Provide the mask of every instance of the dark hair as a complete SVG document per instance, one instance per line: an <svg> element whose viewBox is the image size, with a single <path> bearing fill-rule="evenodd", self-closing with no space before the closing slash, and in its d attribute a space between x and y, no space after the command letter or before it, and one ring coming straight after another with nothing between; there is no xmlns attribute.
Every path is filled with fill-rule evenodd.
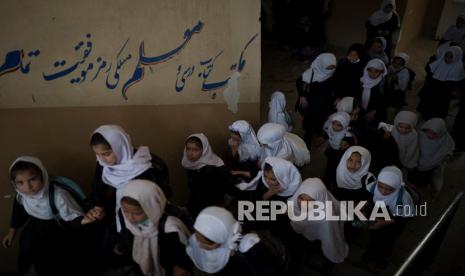
<svg viewBox="0 0 465 276"><path fill-rule="evenodd" d="M273 167L268 163L265 163L264 167L264 171L273 171Z"/></svg>
<svg viewBox="0 0 465 276"><path fill-rule="evenodd" d="M103 136L102 134L96 132L91 136L90 145L90 146L103 145L107 147L108 149L112 149L111 145L108 142Z"/></svg>
<svg viewBox="0 0 465 276"><path fill-rule="evenodd" d="M199 138L195 136L192 136L188 138L185 143L187 145L188 143L192 143L196 144L199 148L203 149L203 145L201 140Z"/></svg>
<svg viewBox="0 0 465 276"><path fill-rule="evenodd" d="M130 197L126 196L125 196L121 198L121 203L123 203L137 207L142 208L141 204L136 200Z"/></svg>
<svg viewBox="0 0 465 276"><path fill-rule="evenodd" d="M230 133L237 135L241 137L240 132L232 130L230 130Z"/></svg>
<svg viewBox="0 0 465 276"><path fill-rule="evenodd" d="M21 171L30 171L35 173L39 175L43 182L43 177L41 169L36 165L30 162L24 161L18 161L18 162L14 164L10 171L10 178L13 182L16 178L17 174Z"/></svg>
<svg viewBox="0 0 465 276"><path fill-rule="evenodd" d="M366 52L365 47L363 44L359 43L355 43L351 45L348 50L347 53L348 55L351 51L355 51L359 57L360 60L364 62L369 59L368 58Z"/></svg>

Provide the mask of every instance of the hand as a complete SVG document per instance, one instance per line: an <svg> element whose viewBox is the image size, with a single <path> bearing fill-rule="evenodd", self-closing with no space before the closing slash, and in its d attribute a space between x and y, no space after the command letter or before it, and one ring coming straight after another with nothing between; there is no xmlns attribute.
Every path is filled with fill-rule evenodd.
<svg viewBox="0 0 465 276"><path fill-rule="evenodd" d="M124 252L122 248L119 244L116 244L113 249L113 251L115 254L120 256L124 254Z"/></svg>
<svg viewBox="0 0 465 276"><path fill-rule="evenodd" d="M174 266L173 272L173 276L186 276L190 275L190 273L184 269L176 265L177 266Z"/></svg>
<svg viewBox="0 0 465 276"><path fill-rule="evenodd" d="M247 178L251 178L251 176L250 172L246 171L231 171L231 173L235 176L243 176Z"/></svg>
<svg viewBox="0 0 465 276"><path fill-rule="evenodd" d="M325 139L324 138L320 136L321 137L316 137L314 140L313 144L317 147L321 146L325 141Z"/></svg>
<svg viewBox="0 0 465 276"><path fill-rule="evenodd" d="M343 140L342 140L340 145L340 149L343 150L345 150L350 147L349 143L347 141Z"/></svg>
<svg viewBox="0 0 465 276"><path fill-rule="evenodd" d="M390 132L386 131L384 131L383 137L385 140L389 138L390 136Z"/></svg>
<svg viewBox="0 0 465 276"><path fill-rule="evenodd" d="M15 237L16 229L12 228L10 228L7 234L2 240L2 244L4 248L9 248L13 245L13 241Z"/></svg>
<svg viewBox="0 0 465 276"><path fill-rule="evenodd" d="M365 117L366 121L368 122L372 122L374 119L376 112L377 111L370 111L372 112L367 113Z"/></svg>
<svg viewBox="0 0 465 276"><path fill-rule="evenodd" d="M95 222L95 220L101 220L105 215L104 208L99 206L97 206L89 210L87 214L85 214L85 217L89 217L87 219L91 220L92 218Z"/></svg>
<svg viewBox="0 0 465 276"><path fill-rule="evenodd" d="M337 107L337 105L341 99L340 98L338 98L336 99L335 100L333 105L335 109Z"/></svg>
<svg viewBox="0 0 465 276"><path fill-rule="evenodd" d="M302 95L299 99L299 105L302 109L306 109L309 105L307 99L303 96Z"/></svg>

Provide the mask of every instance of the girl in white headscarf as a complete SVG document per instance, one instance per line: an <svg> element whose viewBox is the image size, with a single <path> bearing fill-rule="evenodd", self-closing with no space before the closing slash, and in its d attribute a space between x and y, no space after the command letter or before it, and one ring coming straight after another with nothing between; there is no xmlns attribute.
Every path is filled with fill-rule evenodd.
<svg viewBox="0 0 465 276"><path fill-rule="evenodd" d="M310 241L321 240L321 248L323 255L333 263L341 263L348 256L349 248L345 241L344 234L344 221L314 220L303 219L305 220L291 220L291 225L294 230ZM309 178L303 182L291 199L293 206L294 215L298 217L302 214L301 204L307 204L311 201L321 202L325 204L331 204L332 216L340 216L340 204L326 188L322 181L317 178Z"/></svg>
<svg viewBox="0 0 465 276"><path fill-rule="evenodd" d="M358 115L360 111L360 106L359 102L356 98L352 97L344 97L339 101L337 102L336 107L337 112L344 112L348 113L351 117L351 122L354 122L358 120Z"/></svg>
<svg viewBox="0 0 465 276"><path fill-rule="evenodd" d="M433 196L436 196L440 191L443 185L443 175L445 166L449 158L452 156L455 145L454 141L448 132L444 120L439 118L434 118L427 121L421 126L421 130L419 134L419 140L420 154L417 167L417 170L421 172L417 180L418 184L423 185L428 183L432 183L432 188Z"/></svg>
<svg viewBox="0 0 465 276"><path fill-rule="evenodd" d="M373 59L368 62L365 68L361 81L362 88L361 99L362 114L365 122L370 123L376 126L379 121L384 121L386 116L386 106L384 102L383 90L384 88L384 78L387 74L387 70L385 64L379 59Z"/></svg>
<svg viewBox="0 0 465 276"><path fill-rule="evenodd" d="M449 27L443 35L440 43L451 42L455 43L456 45L460 45L463 41L465 37L465 13L462 13L457 17L455 25Z"/></svg>
<svg viewBox="0 0 465 276"><path fill-rule="evenodd" d="M368 50L368 56L372 59L377 58L381 60L385 63L386 67L389 63L389 58L386 52L387 43L385 38L383 37L375 37L372 41Z"/></svg>
<svg viewBox="0 0 465 276"><path fill-rule="evenodd" d="M94 221L85 217L83 210L73 197L64 189L54 185L54 202L58 213L56 217L50 207L51 200L49 196L50 179L47 171L42 163L38 158L30 156L20 156L10 166L10 177L12 185L18 195L14 200L9 232L2 240L3 247L11 247L18 229L23 228L20 239L20 254L18 260L18 269L20 274L27 273L33 264L37 275L65 275L71 266L77 261L84 262L81 250L83 241L77 232L70 232L70 227L75 228Z"/></svg>
<svg viewBox="0 0 465 276"><path fill-rule="evenodd" d="M445 118L448 114L449 107L452 96L452 92L459 83L465 79L465 71L462 59L464 54L459 46L452 46L444 50L441 57L428 65L427 69L428 79L419 95L421 100L417 109L425 119L438 118Z"/></svg>
<svg viewBox="0 0 465 276"><path fill-rule="evenodd" d="M261 156L261 147L254 130L248 122L243 120L238 120L228 127L230 135L228 142L230 151L228 151L225 161L226 166L230 169L232 174L239 177L247 182L254 178L258 171L258 167L257 163Z"/></svg>
<svg viewBox="0 0 465 276"><path fill-rule="evenodd" d="M167 200L162 190L152 182L145 180L132 180L125 187L122 192L121 203L122 212L127 229L134 235L132 246L129 250L132 251L132 257L139 267L143 275L152 275L156 276L171 275L187 275L191 269L192 265L185 251L185 247L190 234L189 231L182 221L176 217L164 213Z"/></svg>
<svg viewBox="0 0 465 276"><path fill-rule="evenodd" d="M199 212L205 207L213 205L224 205L224 198L227 193L235 197L235 185L236 179L224 165L223 160L214 153L206 136L202 133L190 135L186 140L184 150L182 161L182 166L186 169L188 178L189 195L187 208L192 216L196 217Z"/></svg>
<svg viewBox="0 0 465 276"><path fill-rule="evenodd" d="M379 9L372 14L368 19L365 25L367 29L367 37L366 44L370 43L372 39L376 37L381 36L386 39L387 44L386 48L386 52L390 56L391 49L393 42L393 34L398 30L400 26L400 22L399 17L396 11L396 5L395 0L382 0L381 4Z"/></svg>
<svg viewBox="0 0 465 276"><path fill-rule="evenodd" d="M366 200L368 196L366 192L365 186L370 183L374 183L376 180L375 176L369 172L371 161L371 155L369 151L363 147L359 146L352 146L345 151L336 169L336 178L337 188L334 193L339 200L350 200L357 201Z"/></svg>
<svg viewBox="0 0 465 276"><path fill-rule="evenodd" d="M315 134L320 132L325 121L332 109L333 101L333 87L332 78L337 64L336 57L330 53L322 53L312 63L309 69L306 70L297 80L297 90L299 94L299 98L295 108L300 112L303 117L303 127L305 130L304 140L308 147L310 147L312 139Z"/></svg>
<svg viewBox="0 0 465 276"><path fill-rule="evenodd" d="M388 69L388 74L386 77L386 93L389 100L389 104L393 107L399 110L402 106L406 105L405 100L405 94L409 84L410 80L410 72L406 65L409 61L410 57L405 53L399 53L394 56L391 64Z"/></svg>
<svg viewBox="0 0 465 276"><path fill-rule="evenodd" d="M257 137L262 146L262 150L260 160L261 165L265 159L270 156L279 157L292 162L297 166L302 167L310 162L310 152L305 143L300 137L292 133L287 132L285 128L281 125L273 123L266 123L258 130Z"/></svg>
<svg viewBox="0 0 465 276"><path fill-rule="evenodd" d="M267 276L276 275L282 275L276 263L270 257L270 252L262 244L259 235L252 233L243 235L240 223L234 218L230 212L223 208L211 206L202 210L196 219L194 225L195 233L189 238L186 252L194 264L200 271L215 275L262 275Z"/></svg>
<svg viewBox="0 0 465 276"><path fill-rule="evenodd" d="M373 194L373 202L384 202L384 203L391 218L388 220L377 218L376 222L369 227L370 233L370 240L368 248L363 257L366 261L373 262L380 268L385 268L388 264L386 258L390 256L395 239L400 235L408 219L414 216L415 212L412 198L409 193L404 187L403 177L400 169L394 166L389 166L382 169L379 173L377 183L371 184L367 186L367 190Z"/></svg>
<svg viewBox="0 0 465 276"><path fill-rule="evenodd" d="M394 125L392 126L383 123L379 123L381 124L384 130L390 132L397 144L399 152L399 159L401 163L407 171L416 168L419 157L420 150L419 152L418 134L415 128L418 120L417 116L414 112L408 111L400 111L394 119Z"/></svg>
<svg viewBox="0 0 465 276"><path fill-rule="evenodd" d="M276 91L271 95L269 103L268 122L271 123L275 123L283 125L289 132L292 131L293 127L292 119L291 118L286 110L286 101L284 93L280 91Z"/></svg>

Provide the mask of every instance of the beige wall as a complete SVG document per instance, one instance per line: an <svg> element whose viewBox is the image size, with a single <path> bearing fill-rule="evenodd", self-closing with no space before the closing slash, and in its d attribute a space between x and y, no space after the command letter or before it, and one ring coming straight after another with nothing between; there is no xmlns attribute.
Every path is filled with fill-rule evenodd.
<svg viewBox="0 0 465 276"><path fill-rule="evenodd" d="M436 36L437 38L441 38L443 34L450 26L455 24L457 16L465 12L465 1L461 0L445 0L444 7L443 7L439 23L438 27L437 25Z"/></svg>
<svg viewBox="0 0 465 276"><path fill-rule="evenodd" d="M401 29L400 40L397 48L397 52L407 51L410 47L411 42L423 34L424 27L423 23L428 10L429 0L409 0L407 3L405 13L402 24Z"/></svg>

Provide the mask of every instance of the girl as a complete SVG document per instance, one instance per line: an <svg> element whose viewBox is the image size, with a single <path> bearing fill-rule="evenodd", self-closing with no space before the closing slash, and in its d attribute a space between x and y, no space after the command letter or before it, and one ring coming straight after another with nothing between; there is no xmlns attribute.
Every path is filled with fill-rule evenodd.
<svg viewBox="0 0 465 276"><path fill-rule="evenodd" d="M371 43L370 47L368 50L368 56L372 59L377 58L381 60L387 65L389 64L389 59L387 54L386 53L386 40L382 37L375 37Z"/></svg>
<svg viewBox="0 0 465 276"><path fill-rule="evenodd" d="M296 232L304 236L307 240L312 241L316 240L321 241L321 250L324 256L332 263L342 263L349 253L349 248L344 239L344 224L342 221L318 220L312 220L305 219L301 220L291 220L291 226ZM310 202L321 202L326 205L331 204L332 216L340 216L340 204L326 188L322 181L317 178L309 178L303 182L291 199L291 201L294 207L293 214L298 217L306 212L300 208L304 205L306 206Z"/></svg>
<svg viewBox="0 0 465 276"><path fill-rule="evenodd" d="M327 163L325 175L325 180L330 188L335 181L335 177L334 173L339 162L345 150L356 143L352 134L349 130L349 126L351 119L349 115L345 112L336 112L329 116L328 120L324 123L324 130L328 139L329 148L328 146L324 152L327 158Z"/></svg>
<svg viewBox="0 0 465 276"><path fill-rule="evenodd" d="M439 59L433 62L428 66L430 78L430 81L426 82L419 96L421 100L417 108L418 112L420 112L425 119L438 118L445 118L448 114L449 106L452 95L452 92L459 82L465 79L465 71L462 59L463 55L461 48L457 46L452 46L447 49Z"/></svg>
<svg viewBox="0 0 465 276"><path fill-rule="evenodd" d="M299 97L296 107L303 117L303 127L305 130L304 140L308 147L310 147L314 134L320 131L327 117L331 111L333 100L333 90L332 79L336 66L336 57L330 53L325 53L319 55L312 63L309 69L306 70L298 79L296 84Z"/></svg>
<svg viewBox="0 0 465 276"><path fill-rule="evenodd" d="M189 135L185 143L184 152L182 160L182 166L186 169L188 178L189 196L187 206L189 213L195 218L200 211L207 206L216 205L224 206L224 196L228 193L234 196L236 195L235 186L235 178L225 166L221 158L216 155L211 148L207 137L202 133Z"/></svg>
<svg viewBox="0 0 465 276"><path fill-rule="evenodd" d="M410 111L400 111L396 116L394 120L394 126L384 125L383 126L384 129L390 132L390 133L396 142L399 150L399 159L406 172L413 170L417 165L418 160L419 156L419 152L418 135L415 128L417 123L417 115Z"/></svg>
<svg viewBox="0 0 465 276"><path fill-rule="evenodd" d="M262 146L261 158L260 159L260 164L263 164L263 162L267 157L272 156L279 157L292 162L297 166L302 167L310 162L310 153L304 141L298 136L292 133L286 132L286 129L281 125L273 123L266 123L258 130L257 137Z"/></svg>
<svg viewBox="0 0 465 276"><path fill-rule="evenodd" d="M129 246L128 251L132 252L133 259L138 264L137 275L174 275L179 276L183 275L188 276L192 266L190 260L185 251L185 246L190 233L186 226L176 217L167 215L164 211L167 201L163 192L155 183L145 180L132 180L126 185L121 194L121 207L126 227L134 235L134 239Z"/></svg>
<svg viewBox="0 0 465 276"><path fill-rule="evenodd" d="M405 67L409 60L410 59L408 55L404 53L400 53L395 55L390 66L389 66L386 84L387 89L386 94L388 95L389 101L389 105L399 110L404 106L407 105L405 101L405 94L409 84L410 80L410 75L409 68Z"/></svg>
<svg viewBox="0 0 465 276"><path fill-rule="evenodd" d="M411 196L404 187L402 172L396 166L390 166L382 169L378 176L377 183L372 183L367 186L367 190L373 194L373 202L384 202L390 215L390 220L376 219L376 222L369 227L370 241L367 250L362 257L366 262L375 262L378 268L384 269L388 265L386 258L390 256L396 238L400 235L406 224L407 220L413 216L413 202Z"/></svg>
<svg viewBox="0 0 465 276"><path fill-rule="evenodd" d="M20 274L27 273L32 264L37 275L66 275L72 273L76 275L84 275L79 263L84 262L83 257L82 245L85 241L81 239L79 231L72 231L82 225L90 223L95 220L84 216L84 212L73 197L65 190L58 186L54 187L55 204L59 214L59 219L55 218L50 206L49 191L49 177L47 171L42 163L37 157L23 156L16 159L10 167L10 177L13 187L18 194L14 201L9 232L2 241L4 247L11 247L15 236L18 229L24 226L20 239L20 251L18 261L18 270ZM73 272L70 271L69 267L73 267Z"/></svg>
<svg viewBox="0 0 465 276"><path fill-rule="evenodd" d="M359 43L351 45L347 53L347 56L339 60L334 75L335 93L337 101L346 96L353 97L357 96L360 88L360 78L363 74L363 70L368 60L364 46Z"/></svg>
<svg viewBox="0 0 465 276"><path fill-rule="evenodd" d="M121 246L121 238L118 232L120 232L122 227L117 215L120 206L121 192L130 180L137 179L145 179L161 185L165 193L169 196L171 195L171 190L168 183L168 172L166 166L161 159L151 154L148 147L142 146L135 150L132 145L130 137L120 126L114 125L103 125L96 129L91 138L90 144L97 157L97 164L96 171L92 185L92 191L91 198L93 207L86 215L92 217L98 220L102 220L101 227L103 227L101 240L102 244L102 248L98 249L105 258L110 256L114 253L117 255L122 255ZM152 164L161 165L156 167ZM111 259L106 261L113 262Z"/></svg>
<svg viewBox="0 0 465 276"><path fill-rule="evenodd" d="M445 121L439 118L434 118L427 121L422 125L419 137L420 154L417 169L419 173L416 180L418 184L431 182L433 196L436 196L440 191L443 185L443 175L445 166L448 159L452 156L455 144L453 140L447 131Z"/></svg>
<svg viewBox="0 0 465 276"><path fill-rule="evenodd" d="M369 18L365 25L367 29L367 44L372 41L372 39L376 37L381 36L386 40L386 53L390 55L393 42L393 33L398 30L400 26L400 22L398 14L396 12L396 5L395 0L383 0L381 4L380 9L374 12Z"/></svg>
<svg viewBox="0 0 465 276"><path fill-rule="evenodd" d="M257 163L260 157L261 151L260 145L256 136L255 132L249 123L243 120L239 120L230 125L229 128L230 136L228 140L230 151L228 151L225 161L226 166L230 169L232 174L241 178L246 182L248 182L255 177L258 171Z"/></svg>
<svg viewBox="0 0 465 276"><path fill-rule="evenodd" d="M449 27L443 35L441 39L440 44L447 42L452 42L456 44L456 45L460 45L464 39L465 37L465 13L462 13L457 17L455 25Z"/></svg>
<svg viewBox="0 0 465 276"><path fill-rule="evenodd" d="M386 114L386 107L384 101L383 91L384 87L384 78L387 73L386 65L379 59L373 59L368 62L365 68L361 81L362 86L360 98L361 98L362 116L363 121L372 126L377 126L379 122L385 120Z"/></svg>
<svg viewBox="0 0 465 276"><path fill-rule="evenodd" d="M369 169L371 161L371 155L369 151L363 147L359 146L352 146L345 151L336 169L336 178L337 188L335 192L336 197L340 200L351 200L356 202L367 199L369 195L367 193L365 187L367 184L375 182L376 180L375 176L369 172Z"/></svg>
<svg viewBox="0 0 465 276"><path fill-rule="evenodd" d="M186 251L189 256L197 268L202 271L210 274L219 275L241 275L245 276L262 275L267 276L276 275L283 275L286 273L278 264L277 260L272 256L270 250L264 245L256 234L241 235L241 226L226 209L218 207L209 207L202 210L196 219L194 225L195 233L189 239Z"/></svg>
<svg viewBox="0 0 465 276"><path fill-rule="evenodd" d="M280 124L284 126L288 132L292 131L293 127L292 119L286 110L286 102L285 95L279 91L275 91L271 96L269 104L268 122Z"/></svg>

